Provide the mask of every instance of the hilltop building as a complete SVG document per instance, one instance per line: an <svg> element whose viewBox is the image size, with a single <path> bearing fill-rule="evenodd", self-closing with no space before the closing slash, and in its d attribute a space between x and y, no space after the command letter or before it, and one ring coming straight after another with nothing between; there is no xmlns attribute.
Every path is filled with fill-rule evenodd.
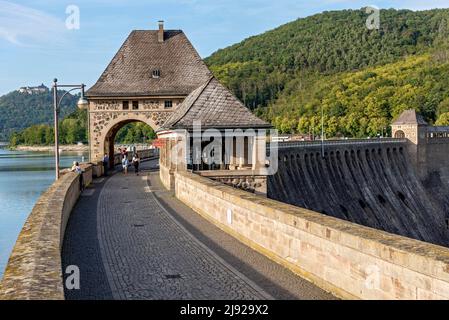
<svg viewBox="0 0 449 320"><path fill-rule="evenodd" d="M45 93L49 91L49 88L47 87L43 84L39 85L41 86L29 87L30 86L25 87L22 87L18 90L20 93L33 94Z"/></svg>

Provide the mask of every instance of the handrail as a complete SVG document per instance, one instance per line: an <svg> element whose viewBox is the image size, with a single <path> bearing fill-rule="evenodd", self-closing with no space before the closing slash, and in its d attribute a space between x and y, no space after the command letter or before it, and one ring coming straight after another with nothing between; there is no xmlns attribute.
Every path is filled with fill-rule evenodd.
<svg viewBox="0 0 449 320"><path fill-rule="evenodd" d="M339 145L343 146L352 145L374 144L395 143L406 143L408 139L398 138L375 138L373 139L359 139L337 140L325 140L324 143L325 146L330 146ZM299 147L316 147L322 145L322 141L294 141L290 142L278 142L278 149L285 149Z"/></svg>

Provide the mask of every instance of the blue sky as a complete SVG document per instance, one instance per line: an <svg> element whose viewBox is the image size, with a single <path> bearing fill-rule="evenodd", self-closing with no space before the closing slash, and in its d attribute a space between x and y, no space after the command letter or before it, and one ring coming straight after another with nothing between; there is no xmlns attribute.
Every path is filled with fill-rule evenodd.
<svg viewBox="0 0 449 320"><path fill-rule="evenodd" d="M319 1L303 0L164 0L131 1L117 0L42 0L6 1L0 0L0 95L14 90L21 86L43 84L50 85L53 78L57 77L61 83L84 83L89 86L93 85L131 30L136 29L156 29L158 20L163 18L167 29L183 29L203 58L217 50L290 21L327 10L336 10L349 8L358 9L368 5L375 5L381 8L405 8L417 10L449 7L449 0L432 0L422 1L414 0L382 1L324 0ZM65 9L70 5L76 5L80 11L80 28L76 30L67 30L65 22L68 16Z"/></svg>

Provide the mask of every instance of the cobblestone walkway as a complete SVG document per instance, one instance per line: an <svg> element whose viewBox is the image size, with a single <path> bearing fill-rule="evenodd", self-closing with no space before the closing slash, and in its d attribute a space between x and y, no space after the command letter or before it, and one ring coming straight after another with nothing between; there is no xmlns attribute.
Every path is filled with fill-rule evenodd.
<svg viewBox="0 0 449 320"><path fill-rule="evenodd" d="M81 282L80 290L66 290L66 299L264 299L279 298L271 294L279 292L269 286L270 281L257 282L260 278L251 279L240 271L245 269L242 265L217 254L207 242L201 239L176 216L168 210L169 206L159 197L163 189L147 183L148 171L139 176L130 173L126 176L120 173L94 185L94 191L82 196L73 213L68 225L63 251L63 266L76 265L80 268ZM331 297L311 284L301 279L317 292L317 297L326 298ZM144 165L143 169L147 169L157 163L153 162ZM175 210L186 212L191 209L179 207ZM287 294L281 298L295 298Z"/></svg>

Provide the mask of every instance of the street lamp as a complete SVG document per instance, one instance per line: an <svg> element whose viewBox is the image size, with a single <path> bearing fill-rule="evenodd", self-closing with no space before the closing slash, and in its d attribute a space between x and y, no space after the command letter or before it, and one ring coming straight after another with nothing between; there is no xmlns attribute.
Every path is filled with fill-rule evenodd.
<svg viewBox="0 0 449 320"><path fill-rule="evenodd" d="M54 122L55 144L55 176L57 181L60 177L59 168L59 124L59 116L60 106L63 99L67 94L75 90L81 90L81 94L80 98L77 103L78 108L83 109L87 109L89 104L88 100L85 98L84 94L85 84L75 85L58 85L57 82L58 81L55 77L53 87L54 112ZM71 88L63 94L58 101L58 88ZM89 161L90 159L90 142L88 136L89 146Z"/></svg>
<svg viewBox="0 0 449 320"><path fill-rule="evenodd" d="M321 103L321 155L324 160L324 112L323 103Z"/></svg>

